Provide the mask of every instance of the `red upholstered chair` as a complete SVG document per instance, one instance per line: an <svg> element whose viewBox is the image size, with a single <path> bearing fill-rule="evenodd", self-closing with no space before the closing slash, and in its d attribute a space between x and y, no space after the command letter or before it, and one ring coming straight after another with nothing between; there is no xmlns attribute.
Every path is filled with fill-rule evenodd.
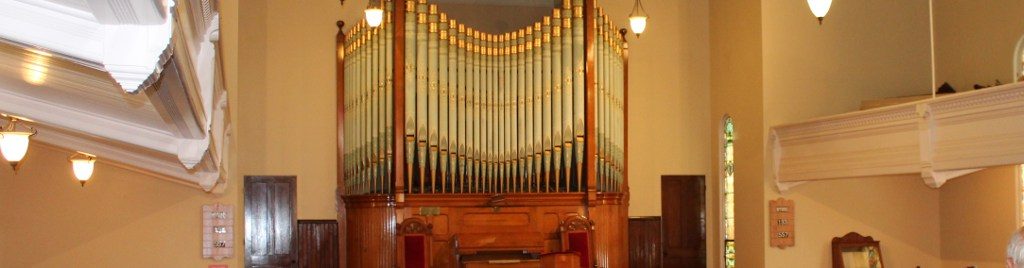
<svg viewBox="0 0 1024 268"><path fill-rule="evenodd" d="M572 215L563 220L560 225L561 238L563 251L569 251L578 253L580 257L580 268L590 268L594 267L593 242L593 238L594 222L581 215Z"/></svg>
<svg viewBox="0 0 1024 268"><path fill-rule="evenodd" d="M398 258L399 268L426 268L431 267L431 251L430 247L431 243L432 225L428 224L421 219L417 218L410 218L405 220L399 225L398 232Z"/></svg>

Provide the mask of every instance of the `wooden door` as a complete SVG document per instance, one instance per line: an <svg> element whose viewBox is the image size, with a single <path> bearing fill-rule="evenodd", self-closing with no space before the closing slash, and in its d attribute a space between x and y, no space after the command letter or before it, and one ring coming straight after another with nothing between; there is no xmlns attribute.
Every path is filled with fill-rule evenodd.
<svg viewBox="0 0 1024 268"><path fill-rule="evenodd" d="M697 267L706 267L705 228L705 185L703 176L662 176L662 185L663 255L664 267L684 268Z"/></svg>
<svg viewBox="0 0 1024 268"><path fill-rule="evenodd" d="M244 184L245 226L245 266L252 268L291 268L298 267L296 238L297 234L296 222L296 178L292 176L246 176Z"/></svg>
<svg viewBox="0 0 1024 268"><path fill-rule="evenodd" d="M629 259L629 267L661 267L662 261L662 221L661 217L643 217L641 218L629 218L628 223Z"/></svg>

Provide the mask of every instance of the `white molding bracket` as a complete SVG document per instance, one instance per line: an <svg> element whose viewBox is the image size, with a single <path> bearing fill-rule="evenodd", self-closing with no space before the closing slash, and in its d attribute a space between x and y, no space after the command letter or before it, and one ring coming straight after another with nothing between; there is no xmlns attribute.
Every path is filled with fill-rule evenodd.
<svg viewBox="0 0 1024 268"><path fill-rule="evenodd" d="M102 0L62 1L40 0L0 0L0 39L12 44L41 51L92 69L69 68L52 78L75 79L88 76L95 85L67 88L45 94L37 90L25 90L26 83L1 80L0 87L0 112L24 116L33 119L40 130L39 141L53 146L93 153L106 162L215 193L224 192L231 137L230 109L224 85L217 41L219 37L219 18L216 0L179 0L180 7L172 0ZM97 98L82 100L71 97L75 94L109 94L115 88L105 88L110 78L91 69L108 72L122 92L134 94L146 90L146 98L132 96L135 105L125 103L115 95L111 102ZM53 83L34 86L41 87L69 86ZM137 100L149 99L150 108Z"/></svg>
<svg viewBox="0 0 1024 268"><path fill-rule="evenodd" d="M162 67L170 57L172 48L171 43L174 24L170 10L174 5L174 1L168 0L168 6L163 10L166 14L162 23L155 25L103 25L104 54L102 62L105 68L123 89L128 93L135 94L148 87L158 79L162 71Z"/></svg>
<svg viewBox="0 0 1024 268"><path fill-rule="evenodd" d="M772 171L779 191L785 191L798 184L807 181L889 175L920 174L928 186L938 188L950 179L969 174L988 167L1024 163L1024 83L1015 83L971 92L955 94L932 99L821 118L798 123L771 127L769 139Z"/></svg>

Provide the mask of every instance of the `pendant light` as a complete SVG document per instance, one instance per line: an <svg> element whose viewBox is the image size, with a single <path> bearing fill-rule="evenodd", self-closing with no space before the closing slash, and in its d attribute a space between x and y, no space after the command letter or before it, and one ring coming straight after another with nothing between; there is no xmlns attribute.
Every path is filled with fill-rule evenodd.
<svg viewBox="0 0 1024 268"><path fill-rule="evenodd" d="M0 152L12 167L16 174L20 166L20 164L27 152L31 136L35 135L37 131L27 126L28 131L20 131L16 129L19 118L11 116L12 117L8 117L8 125L4 128L0 129Z"/></svg>
<svg viewBox="0 0 1024 268"><path fill-rule="evenodd" d="M640 0L635 0L634 6L632 11L629 16L629 22L632 30L638 38L646 29L648 16L644 9Z"/></svg>
<svg viewBox="0 0 1024 268"><path fill-rule="evenodd" d="M384 11L381 6L380 0L371 0L369 5L364 11L367 24L371 27L376 27L380 26L383 20ZM374 1L376 1L379 3L377 5L373 5Z"/></svg>
<svg viewBox="0 0 1024 268"><path fill-rule="evenodd" d="M96 156L86 153L78 152L69 159L72 164L72 169L75 177L83 188L86 183L91 177L93 173L95 165L96 160Z"/></svg>
<svg viewBox="0 0 1024 268"><path fill-rule="evenodd" d="M818 19L819 25L823 23L824 18L828 12L832 3L832 0L806 0L811 10L814 15Z"/></svg>

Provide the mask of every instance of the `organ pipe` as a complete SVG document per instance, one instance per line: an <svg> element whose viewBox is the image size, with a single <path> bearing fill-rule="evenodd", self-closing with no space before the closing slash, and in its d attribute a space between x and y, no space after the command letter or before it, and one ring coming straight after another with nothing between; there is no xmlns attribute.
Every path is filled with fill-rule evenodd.
<svg viewBox="0 0 1024 268"><path fill-rule="evenodd" d="M540 21L507 33L487 33L462 24L425 0L394 0L384 2L386 17L381 27L369 27L364 23L355 24L342 38L341 53L343 109L342 174L347 194L393 194L395 179L404 183L403 194L504 193L541 193L601 191L613 192L622 190L625 150L624 120L625 78L624 40L601 9L595 8L592 19L584 18L584 0L566 0ZM404 129L394 129L396 107L404 112ZM396 4L405 6L403 20L392 22ZM597 145L593 152L587 152L586 142L592 138ZM595 164L594 170L586 170L584 165L590 157ZM394 159L394 150L404 150L404 159ZM594 85L587 85L587 72L594 73ZM402 81L393 81L396 71L405 72ZM588 173L596 178L595 185L587 185ZM397 168L404 169L403 177L393 177ZM594 70L587 70L587 60L594 60ZM398 38L396 23L402 26L402 38ZM593 99L593 109L588 111L587 99ZM587 123L594 123L593 133L588 133ZM402 43L403 51L395 51L397 41ZM593 35L593 44L587 44L587 35ZM593 122L586 121L588 113L594 114ZM587 97L589 87L593 87L593 98ZM586 55L590 45L595 55ZM403 64L395 67L399 55ZM400 131L398 141L393 131Z"/></svg>

